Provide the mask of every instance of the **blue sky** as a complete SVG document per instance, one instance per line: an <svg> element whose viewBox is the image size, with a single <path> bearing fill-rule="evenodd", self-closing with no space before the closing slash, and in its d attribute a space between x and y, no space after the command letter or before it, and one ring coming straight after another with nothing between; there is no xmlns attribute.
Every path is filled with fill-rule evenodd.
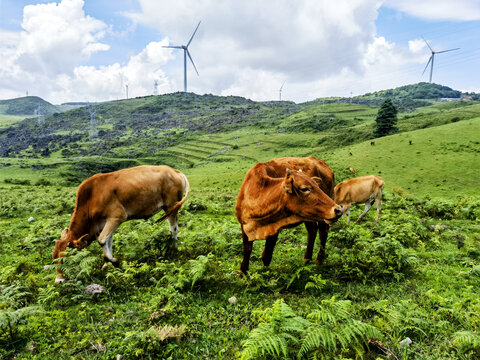
<svg viewBox="0 0 480 360"><path fill-rule="evenodd" d="M34 1L0 0L0 55L5 61L0 62L0 99L29 95L37 95L55 104L70 101L100 101L123 98L128 83L130 97L153 94L156 80L158 94L183 90L183 52L162 46L186 44L200 19L201 25L189 48L201 76L196 75L190 62L187 67L188 90L199 94L236 95L258 100L277 100L283 83L282 99L300 102L326 96L351 96L428 80L429 69L422 74L431 52L423 41L422 35L435 51L457 48L461 49L435 56L433 82L460 90L480 92L480 1L474 0L334 0L320 2L279 0L253 1L171 0L80 0Z"/></svg>

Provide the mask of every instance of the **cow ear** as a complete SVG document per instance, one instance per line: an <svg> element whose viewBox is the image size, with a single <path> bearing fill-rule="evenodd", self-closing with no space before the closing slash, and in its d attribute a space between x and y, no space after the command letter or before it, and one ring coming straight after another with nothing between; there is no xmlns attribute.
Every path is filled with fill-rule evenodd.
<svg viewBox="0 0 480 360"><path fill-rule="evenodd" d="M61 235L61 239L64 239L67 235L69 230L67 229L69 228L65 228L62 232Z"/></svg>
<svg viewBox="0 0 480 360"><path fill-rule="evenodd" d="M293 192L293 179L292 172L291 170L287 168L286 171L286 176L284 182L284 188L285 192L290 194L291 193Z"/></svg>

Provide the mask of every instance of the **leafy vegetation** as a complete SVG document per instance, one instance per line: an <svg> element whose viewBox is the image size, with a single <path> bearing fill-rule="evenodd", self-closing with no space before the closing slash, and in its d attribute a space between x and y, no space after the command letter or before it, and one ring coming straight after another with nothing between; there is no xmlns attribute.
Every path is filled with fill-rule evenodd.
<svg viewBox="0 0 480 360"><path fill-rule="evenodd" d="M0 129L0 311L0 358L52 359L57 358L110 359L117 357L147 359L321 358L330 359L471 359L480 357L480 309L477 290L480 283L480 195L478 185L480 106L476 101L437 103L398 115L398 133L372 140L378 107L346 102L340 99L299 104L285 102L257 103L242 98L174 94L97 104L98 138L88 137L90 111L85 107L46 117L44 128L31 119ZM331 227L323 266L303 262L307 233L303 226L282 231L269 268L264 267L260 258L264 241L255 241L248 278L237 275L242 257L241 231L232 210L245 172L257 162L276 157L309 155L323 158L333 168L337 182L353 176L350 166L360 175L378 174L386 180L382 214L377 225L369 212L362 223L347 226L344 218ZM114 252L122 266L102 268L102 249L95 244L81 251L71 250L62 265L52 264L51 256L54 242L69 223L75 202L76 185L90 174L141 164L168 164L186 173L193 190L180 212L179 249L175 254L166 252L172 246L167 224L155 224L155 219L130 221L121 225L114 236ZM69 281L54 285L55 271L60 265ZM96 293L85 291L93 284L104 290ZM352 217L358 217L363 206L353 207Z"/></svg>

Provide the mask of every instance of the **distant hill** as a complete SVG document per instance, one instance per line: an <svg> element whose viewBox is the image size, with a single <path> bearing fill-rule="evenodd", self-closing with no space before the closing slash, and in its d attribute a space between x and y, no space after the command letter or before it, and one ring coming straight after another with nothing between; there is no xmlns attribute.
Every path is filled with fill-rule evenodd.
<svg viewBox="0 0 480 360"><path fill-rule="evenodd" d="M454 90L446 86L432 83L420 82L420 83L403 86L393 89L389 89L363 95L357 98L405 98L414 99L435 100L439 98L459 98L463 95L461 91Z"/></svg>
<svg viewBox="0 0 480 360"><path fill-rule="evenodd" d="M412 112L417 108L427 106L441 98L459 99L464 96L471 97L472 100L480 100L480 94L472 93L464 93L446 86L432 83L421 82L414 84L407 85L391 89L383 90L358 96L351 98L334 98L318 99L313 102L324 103L344 102L359 104L363 105L380 106L384 100L389 99L399 108L400 112Z"/></svg>
<svg viewBox="0 0 480 360"><path fill-rule="evenodd" d="M49 115L54 113L58 111L57 107L39 97L35 96L27 96L18 98L6 100L0 100L0 105L4 105L4 113L10 115L34 115L40 111L44 115Z"/></svg>

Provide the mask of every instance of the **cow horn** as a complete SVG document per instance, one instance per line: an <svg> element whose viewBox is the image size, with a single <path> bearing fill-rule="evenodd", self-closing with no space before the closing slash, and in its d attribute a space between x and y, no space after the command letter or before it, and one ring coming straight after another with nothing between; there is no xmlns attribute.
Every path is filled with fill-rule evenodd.
<svg viewBox="0 0 480 360"><path fill-rule="evenodd" d="M84 234L84 235L77 239L78 240L73 240L72 242L74 246L78 246L82 241L84 238L88 236L88 234Z"/></svg>
<svg viewBox="0 0 480 360"><path fill-rule="evenodd" d="M287 193L292 193L293 182L293 178L291 177L292 173L292 172L288 167L286 170L286 177L284 180L284 191Z"/></svg>

